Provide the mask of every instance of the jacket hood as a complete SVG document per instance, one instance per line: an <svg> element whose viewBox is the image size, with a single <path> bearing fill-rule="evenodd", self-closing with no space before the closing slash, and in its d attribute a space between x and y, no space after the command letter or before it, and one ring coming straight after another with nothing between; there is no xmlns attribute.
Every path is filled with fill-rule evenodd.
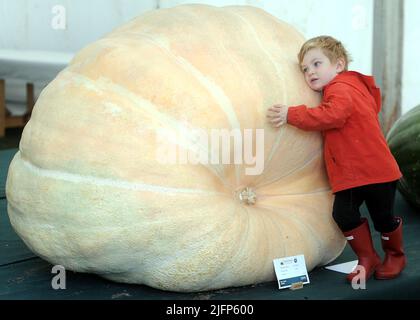
<svg viewBox="0 0 420 320"><path fill-rule="evenodd" d="M339 82L348 84L363 92L365 87L373 97L376 103L376 111L378 114L381 110L382 101L380 89L378 88L376 84L373 76L369 76L353 71L347 71L339 74L332 80L330 84Z"/></svg>

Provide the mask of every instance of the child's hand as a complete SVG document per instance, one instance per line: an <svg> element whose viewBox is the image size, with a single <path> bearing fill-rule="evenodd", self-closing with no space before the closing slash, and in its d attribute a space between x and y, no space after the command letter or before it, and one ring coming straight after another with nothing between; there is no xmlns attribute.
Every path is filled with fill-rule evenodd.
<svg viewBox="0 0 420 320"><path fill-rule="evenodd" d="M267 117L274 128L277 128L287 123L287 120L288 106L284 105L275 105L271 107L270 107L267 112Z"/></svg>

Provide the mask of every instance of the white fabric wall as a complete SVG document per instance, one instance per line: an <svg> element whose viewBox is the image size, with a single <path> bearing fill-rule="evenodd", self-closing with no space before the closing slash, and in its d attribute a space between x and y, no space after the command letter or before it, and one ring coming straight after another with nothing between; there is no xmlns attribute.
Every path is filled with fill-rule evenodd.
<svg viewBox="0 0 420 320"><path fill-rule="evenodd" d="M86 45L98 39L119 25L144 12L156 8L158 2L154 0L0 0L0 48L36 50L45 50L71 52L76 52ZM54 20L59 15L52 11L61 7L65 9L66 25L65 29L53 27Z"/></svg>
<svg viewBox="0 0 420 320"><path fill-rule="evenodd" d="M232 1L225 0L209 1L192 1L195 3L201 3L219 5L228 5L235 4L250 5L262 8L276 17L289 23L296 28L307 38L326 34L337 38L343 42L343 43L351 53L354 61L350 66L351 69L366 73L371 73L373 18L373 0L296 0L292 1L288 0L278 0L274 1L264 0ZM162 7L169 7L180 4L191 3L191 1L173 0L164 0L160 2Z"/></svg>
<svg viewBox="0 0 420 320"><path fill-rule="evenodd" d="M370 75L372 71L372 52L373 10L374 0L246 0L238 1L220 0L190 1L174 0L0 0L0 48L11 49L42 50L76 52L86 45L98 39L118 26L140 14L156 8L165 8L188 3L201 3L219 6L232 5L250 5L262 8L277 17L293 25L307 38L323 34L329 34L341 40L350 52L354 60L350 68ZM420 45L419 41L420 27L417 22L420 14L420 0L406 0L405 16L405 30L403 90L403 112L420 103L420 90L414 68ZM57 5L65 9L66 29L53 28L53 22L57 15L52 9Z"/></svg>
<svg viewBox="0 0 420 320"><path fill-rule="evenodd" d="M420 79L419 75L420 61L420 0L405 0L405 8L404 12L405 18L404 28L403 67L402 90L402 113L405 113L409 110L420 104Z"/></svg>

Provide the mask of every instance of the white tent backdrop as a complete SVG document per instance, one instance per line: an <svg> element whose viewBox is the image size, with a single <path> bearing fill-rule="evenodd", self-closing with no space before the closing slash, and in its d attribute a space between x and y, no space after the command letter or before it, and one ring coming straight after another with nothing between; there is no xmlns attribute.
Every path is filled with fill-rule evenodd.
<svg viewBox="0 0 420 320"><path fill-rule="evenodd" d="M280 19L292 24L307 38L323 34L329 34L341 40L349 50L354 61L349 68L368 74L372 74L373 5L375 0L345 0L341 1L331 0L260 0L238 1L219 0L213 1L148 0L0 0L0 50L35 50L59 52L64 54L75 53L88 44L98 39L118 26L147 11L159 8L165 8L188 3L201 3L219 6L232 5L250 5L262 8ZM403 113L420 103L420 89L415 67L420 47L419 39L420 27L417 22L420 15L420 0L405 0L405 17L404 58L402 100L402 109ZM6 87L8 95L14 93L14 88ZM36 91L37 95L42 88L38 86Z"/></svg>

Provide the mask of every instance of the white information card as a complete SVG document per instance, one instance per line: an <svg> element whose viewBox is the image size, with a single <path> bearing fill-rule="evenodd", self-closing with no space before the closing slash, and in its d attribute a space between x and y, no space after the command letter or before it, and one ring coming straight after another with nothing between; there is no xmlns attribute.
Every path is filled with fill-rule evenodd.
<svg viewBox="0 0 420 320"><path fill-rule="evenodd" d="M274 259L273 262L277 279L279 285L279 289L292 288L297 285L302 287L302 285L310 282L306 266L304 255L296 255L282 258Z"/></svg>

